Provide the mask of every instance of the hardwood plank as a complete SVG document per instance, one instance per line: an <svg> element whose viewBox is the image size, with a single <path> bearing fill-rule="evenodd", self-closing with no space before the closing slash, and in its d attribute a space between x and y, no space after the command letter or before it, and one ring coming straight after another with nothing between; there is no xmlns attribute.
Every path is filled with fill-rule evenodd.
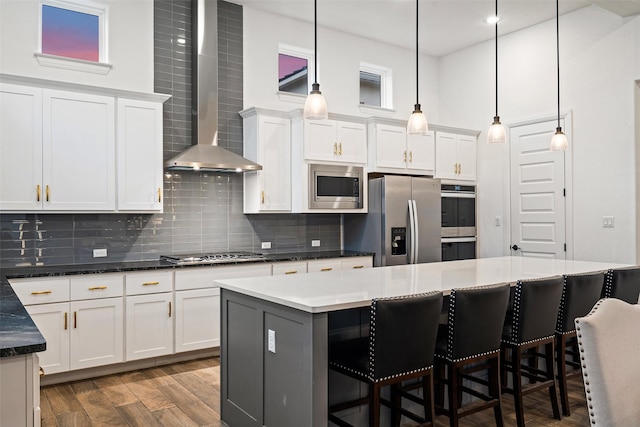
<svg viewBox="0 0 640 427"><path fill-rule="evenodd" d="M175 406L173 402L166 396L156 384L148 380L143 380L141 381L134 381L129 383L125 383L128 389L147 407L149 411L154 411L165 408L169 408ZM169 386L160 386L163 387L171 387Z"/></svg>
<svg viewBox="0 0 640 427"><path fill-rule="evenodd" d="M55 414L54 414L49 401L45 394L41 390L40 397L41 419L41 427L57 427L57 423Z"/></svg>
<svg viewBox="0 0 640 427"><path fill-rule="evenodd" d="M187 372L174 375L175 380L200 400L216 412L220 413L220 393L219 384L215 384L200 376L198 372Z"/></svg>
<svg viewBox="0 0 640 427"><path fill-rule="evenodd" d="M160 390L180 408L186 414L199 425L208 425L213 423L220 419L219 413L215 411L195 396L188 390L178 384L174 386L161 386Z"/></svg>
<svg viewBox="0 0 640 427"><path fill-rule="evenodd" d="M56 417L60 414L68 412L84 412L83 407L77 399L72 389L68 383L54 386L44 387L43 391L51 406L53 413Z"/></svg>
<svg viewBox="0 0 640 427"><path fill-rule="evenodd" d="M73 412L69 412L63 413L57 416L57 423L59 427L92 427L93 424L88 416L84 411L79 412L75 411Z"/></svg>
<svg viewBox="0 0 640 427"><path fill-rule="evenodd" d="M128 388L126 384L122 383L120 376L110 376L108 377L103 377L95 379L95 383L113 405L115 407L134 403L139 401L138 397Z"/></svg>
<svg viewBox="0 0 640 427"><path fill-rule="evenodd" d="M186 427L199 427L197 423L189 418L180 408L176 407L161 409L152 413L158 420L162 426L167 427L179 426Z"/></svg>
<svg viewBox="0 0 640 427"><path fill-rule="evenodd" d="M95 425L114 426L127 426L127 423L116 408L114 407L101 390L97 389L98 390L91 390L76 396L85 409L91 420Z"/></svg>
<svg viewBox="0 0 640 427"><path fill-rule="evenodd" d="M140 402L136 402L134 403L120 406L116 408L118 411L127 422L129 426L136 427L162 427L162 426L154 415Z"/></svg>

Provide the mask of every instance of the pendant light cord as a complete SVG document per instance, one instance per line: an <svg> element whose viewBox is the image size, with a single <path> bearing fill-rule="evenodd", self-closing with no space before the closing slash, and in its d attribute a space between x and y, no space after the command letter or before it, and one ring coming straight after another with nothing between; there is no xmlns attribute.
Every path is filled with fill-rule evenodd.
<svg viewBox="0 0 640 427"><path fill-rule="evenodd" d="M560 58L559 53L559 0L556 0L556 38L557 50L556 48L557 56L557 95L558 117L558 128L560 128L560 67L559 62Z"/></svg>
<svg viewBox="0 0 640 427"><path fill-rule="evenodd" d="M317 0L314 0L314 83L317 83Z"/></svg>
<svg viewBox="0 0 640 427"><path fill-rule="evenodd" d="M419 11L418 7L419 3L419 0L416 0L416 105L420 104L419 103L419 86L418 88L419 80L419 64L418 66L419 58L418 41L419 19Z"/></svg>
<svg viewBox="0 0 640 427"><path fill-rule="evenodd" d="M495 59L495 83L496 93L495 98L496 112L495 116L498 117L498 0L496 0L495 5L495 17L496 21L495 26L495 52L496 50Z"/></svg>

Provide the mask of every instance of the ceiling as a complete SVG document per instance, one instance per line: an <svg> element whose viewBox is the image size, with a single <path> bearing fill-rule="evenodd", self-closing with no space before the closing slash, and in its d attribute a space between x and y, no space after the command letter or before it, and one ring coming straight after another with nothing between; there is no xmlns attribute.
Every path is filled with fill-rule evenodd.
<svg viewBox="0 0 640 427"><path fill-rule="evenodd" d="M411 49L415 48L415 0L317 0L318 26L325 27ZM495 0L420 0L420 52L437 57L442 56L493 38L495 33L494 25L487 24L484 20L495 13ZM501 21L499 25L499 35L507 34L555 18L555 0L501 0L498 4ZM309 22L313 22L313 0L230 0L235 3ZM640 13L640 0L562 0L559 4L560 15L594 4L622 17L630 16Z"/></svg>

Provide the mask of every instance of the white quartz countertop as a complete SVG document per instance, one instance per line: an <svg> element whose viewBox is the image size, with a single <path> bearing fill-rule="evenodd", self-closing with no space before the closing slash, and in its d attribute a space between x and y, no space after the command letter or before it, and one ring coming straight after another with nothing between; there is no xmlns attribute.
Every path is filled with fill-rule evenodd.
<svg viewBox="0 0 640 427"><path fill-rule="evenodd" d="M321 272L296 275L272 276L221 280L217 281L221 288L311 313L318 313L367 306L373 298L390 297L441 290L447 293L450 289L502 283L514 283L520 279L532 279L564 274L574 274L600 271L628 266L623 264L597 262L516 257L499 257L468 260L429 263L352 270Z"/></svg>

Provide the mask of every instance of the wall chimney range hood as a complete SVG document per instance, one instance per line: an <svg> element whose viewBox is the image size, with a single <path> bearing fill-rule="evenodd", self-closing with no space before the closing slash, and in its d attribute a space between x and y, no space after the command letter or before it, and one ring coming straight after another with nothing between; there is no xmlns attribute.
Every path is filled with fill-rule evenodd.
<svg viewBox="0 0 640 427"><path fill-rule="evenodd" d="M218 88L217 31L218 27L217 16L217 0L192 0L192 44L193 48L192 57L192 85L193 135L197 143L163 163L167 170L183 170L225 172L240 172L261 170L262 166L222 147L218 146Z"/></svg>

